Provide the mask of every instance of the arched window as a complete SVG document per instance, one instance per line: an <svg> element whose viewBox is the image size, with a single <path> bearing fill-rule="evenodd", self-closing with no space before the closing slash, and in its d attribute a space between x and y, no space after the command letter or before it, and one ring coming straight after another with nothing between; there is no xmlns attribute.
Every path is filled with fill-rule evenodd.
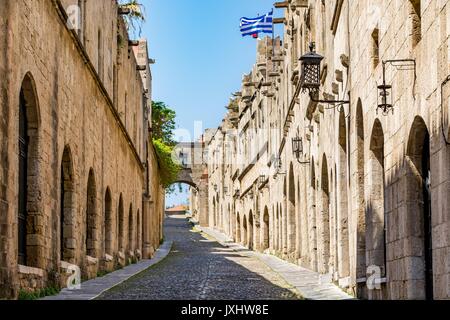
<svg viewBox="0 0 450 320"><path fill-rule="evenodd" d="M97 71L99 76L102 81L104 80L104 67L103 48L103 42L102 33L100 29L98 31L98 35L97 46L98 44L97 53Z"/></svg>
<svg viewBox="0 0 450 320"><path fill-rule="evenodd" d="M379 38L379 29L377 28L376 27L373 31L371 36L372 40L372 48L371 52L372 64L373 68L375 68L379 65L380 59L380 50L379 45L380 47Z"/></svg>
<svg viewBox="0 0 450 320"><path fill-rule="evenodd" d="M421 0L409 0L409 8L408 6L411 25L411 30L412 42L414 48L421 40L422 36L422 29L421 4Z"/></svg>
<svg viewBox="0 0 450 320"><path fill-rule="evenodd" d="M28 211L27 207L28 193L28 185L27 181L28 173L28 157L29 143L28 128L27 113L25 99L22 92L20 96L19 117L19 195L19 201L18 206L19 210L18 217L18 248L19 264L26 265L27 263L27 225Z"/></svg>
<svg viewBox="0 0 450 320"><path fill-rule="evenodd" d="M85 41L85 10L86 0L78 0L78 11L79 9L78 16L78 35L80 39L80 40L84 45Z"/></svg>

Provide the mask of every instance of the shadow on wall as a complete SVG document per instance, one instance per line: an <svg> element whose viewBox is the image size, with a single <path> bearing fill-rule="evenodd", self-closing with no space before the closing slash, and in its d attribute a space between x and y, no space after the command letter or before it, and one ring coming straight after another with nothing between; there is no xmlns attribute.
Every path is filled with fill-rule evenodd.
<svg viewBox="0 0 450 320"><path fill-rule="evenodd" d="M450 163L450 151L443 146L441 127L431 137L423 119L417 115L410 129L405 151L399 162L387 169L384 148L385 141L379 121L375 123L372 135L370 160L366 168L371 183L368 187L365 220L365 238L358 238L366 243L357 247L366 247L366 255L364 263L359 264L360 268L376 270L382 282L378 290L365 290L360 286L358 297L374 299L428 299L448 297L446 275L436 273L442 269L435 264L439 261L445 261L447 247L440 249L432 242L439 230L438 225L449 220L449 210L442 209L441 214L438 209L438 204L448 206L447 200L443 199L449 188L449 174L448 165L437 167L440 162L432 161L432 155L440 156L446 164ZM439 178L446 183L438 185L431 183ZM439 217L443 213L448 216ZM364 272L358 270L359 275Z"/></svg>

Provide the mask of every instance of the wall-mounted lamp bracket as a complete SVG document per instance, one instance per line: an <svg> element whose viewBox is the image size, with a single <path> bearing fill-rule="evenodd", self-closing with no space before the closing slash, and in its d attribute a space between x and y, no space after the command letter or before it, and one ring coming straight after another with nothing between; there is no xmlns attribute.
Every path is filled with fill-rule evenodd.
<svg viewBox="0 0 450 320"><path fill-rule="evenodd" d="M393 110L392 97L390 102L388 98L392 96L392 85L386 84L386 73L387 65L391 65L400 71L405 71L414 70L414 85L417 78L417 68L415 59L392 59L388 60L382 60L383 76L383 84L378 86L379 94L380 99L381 97L381 102L378 103L377 110L382 110L383 115L387 115L391 112L393 115L394 109Z"/></svg>

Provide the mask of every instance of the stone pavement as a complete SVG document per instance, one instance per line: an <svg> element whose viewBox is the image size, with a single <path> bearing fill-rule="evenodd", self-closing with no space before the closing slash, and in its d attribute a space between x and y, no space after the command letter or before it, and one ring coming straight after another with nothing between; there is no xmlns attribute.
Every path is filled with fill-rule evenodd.
<svg viewBox="0 0 450 320"><path fill-rule="evenodd" d="M156 252L154 257L152 259L139 261L138 263L127 266L120 270L113 272L102 277L96 278L82 283L81 290L73 290L63 289L59 295L44 298L41 300L93 300L104 292L122 283L157 264L167 257L172 248L173 242L169 240L164 242Z"/></svg>
<svg viewBox="0 0 450 320"><path fill-rule="evenodd" d="M201 227L197 225L196 228L216 239L222 244L240 253L249 257L257 258L263 262L275 272L276 272L290 284L298 290L305 299L316 300L346 300L355 299L355 298L347 294L331 282L326 280L326 278L315 272L287 262L274 256L260 253L249 250L241 245L233 243L232 239L221 233L210 228Z"/></svg>
<svg viewBox="0 0 450 320"><path fill-rule="evenodd" d="M165 225L165 238L174 242L171 252L164 261L103 294L97 299L104 300L296 300L301 298L298 292L279 275L258 259L244 255L220 244L206 235L194 230L184 215L173 215L166 218Z"/></svg>

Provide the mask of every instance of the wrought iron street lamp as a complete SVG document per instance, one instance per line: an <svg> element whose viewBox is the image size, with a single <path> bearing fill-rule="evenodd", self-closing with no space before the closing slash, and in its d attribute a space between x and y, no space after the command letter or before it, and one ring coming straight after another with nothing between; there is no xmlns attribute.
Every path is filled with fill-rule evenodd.
<svg viewBox="0 0 450 320"><path fill-rule="evenodd" d="M286 174L285 172L281 172L282 168L282 161L281 157L277 157L274 162L274 166L276 170L276 172L275 176L281 175L285 175Z"/></svg>
<svg viewBox="0 0 450 320"><path fill-rule="evenodd" d="M259 185L262 185L266 183L266 179L267 180L265 175L261 175L259 178Z"/></svg>
<svg viewBox="0 0 450 320"><path fill-rule="evenodd" d="M218 190L218 186L216 184L212 186L214 187L213 188L216 193Z"/></svg>
<svg viewBox="0 0 450 320"><path fill-rule="evenodd" d="M382 62L383 74L382 85L378 86L379 95L378 108L377 110L382 110L383 115L387 115L391 112L394 112L392 101L392 86L386 83L386 73L387 65L392 65L398 70L414 70L415 78L417 77L416 72L416 61L413 59L398 59L396 60L385 60Z"/></svg>
<svg viewBox="0 0 450 320"><path fill-rule="evenodd" d="M320 55L315 52L315 44L313 41L310 45L310 52L307 53L300 58L301 64L301 78L302 88L304 91L309 90L310 94L317 94L320 88L321 74L321 63L324 57Z"/></svg>
<svg viewBox="0 0 450 320"><path fill-rule="evenodd" d="M307 161L301 161L300 159L303 155L304 150L303 147L303 141L301 137L297 136L296 137L292 139L292 150L295 157L300 164L308 164L311 162Z"/></svg>
<svg viewBox="0 0 450 320"><path fill-rule="evenodd" d="M308 91L312 101L317 103L336 104L342 105L343 104L349 104L351 101L335 100L323 100L317 99L320 90L321 82L321 63L324 57L315 52L315 43L311 41L310 48L310 52L307 53L300 58L301 66L301 88L304 92Z"/></svg>

